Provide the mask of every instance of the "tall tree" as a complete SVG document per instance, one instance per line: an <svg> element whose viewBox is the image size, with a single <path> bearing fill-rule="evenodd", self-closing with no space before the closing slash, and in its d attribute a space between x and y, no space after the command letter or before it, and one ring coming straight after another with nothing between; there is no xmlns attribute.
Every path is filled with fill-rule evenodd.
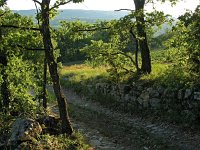
<svg viewBox="0 0 200 150"><path fill-rule="evenodd" d="M142 63L141 70L144 73L151 73L151 63L150 50L148 45L147 34L145 28L145 19L144 8L146 3L150 3L150 2L154 3L154 1L159 1L163 2L168 1L166 0L133 0L135 5L135 10L138 15L136 17L137 26L137 30L139 38L139 46L141 50ZM168 0L169 1L173 4L177 4L175 3L179 0Z"/></svg>
<svg viewBox="0 0 200 150"><path fill-rule="evenodd" d="M63 93L62 94L61 88L58 71L58 65L54 57L54 50L51 38L50 23L50 15L51 11L60 6L66 4L70 2L79 3L77 2L81 2L84 0L67 0L69 1L61 0L57 0L53 6L51 8L50 4L51 0L42 0L42 2L41 2L37 0L32 0L35 2L40 5L41 9L41 33L43 38L43 42L45 50L45 54L48 66L49 66L49 70L51 78L53 83L53 87L57 100L59 109L60 117L62 121L62 131L63 133L72 134L73 130L70 122L67 107L67 103Z"/></svg>
<svg viewBox="0 0 200 150"><path fill-rule="evenodd" d="M134 0L135 8L135 10L137 14L136 18L137 26L137 30L139 38L139 44L141 51L142 62L141 71L144 73L151 73L151 65L150 50L148 45L147 36L145 29L145 21L144 16L145 18L144 12L145 0Z"/></svg>

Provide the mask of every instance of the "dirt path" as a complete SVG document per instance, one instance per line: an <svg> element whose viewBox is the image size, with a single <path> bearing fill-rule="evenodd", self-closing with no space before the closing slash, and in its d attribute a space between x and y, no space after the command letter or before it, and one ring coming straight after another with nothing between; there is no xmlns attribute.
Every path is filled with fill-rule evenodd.
<svg viewBox="0 0 200 150"><path fill-rule="evenodd" d="M69 90L65 89L64 92L68 100L69 104L72 109L71 115L74 128L81 132L95 149L104 150L141 150L157 149L192 150L200 150L200 133L193 133L189 131L184 131L174 126L169 125L162 123L156 124L143 119L112 111L100 105L96 102L91 101L87 100L87 98L79 96L73 92Z"/></svg>

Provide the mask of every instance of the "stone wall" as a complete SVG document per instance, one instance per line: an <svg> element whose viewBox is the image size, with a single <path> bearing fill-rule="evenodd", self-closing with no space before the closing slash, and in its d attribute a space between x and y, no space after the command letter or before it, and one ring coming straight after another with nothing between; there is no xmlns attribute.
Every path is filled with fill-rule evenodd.
<svg viewBox="0 0 200 150"><path fill-rule="evenodd" d="M190 88L186 89L175 89L165 88L161 86L156 86L148 85L150 84L143 82L142 82L135 84L131 85L123 84L112 85L107 83L97 83L95 86L96 91L104 95L108 95L114 97L114 99L120 103L122 103L126 104L126 106L134 107L134 105L138 105L136 106L142 108L156 109L160 109L169 110L177 106L181 109L187 110L198 109L200 106L200 89L194 89Z"/></svg>

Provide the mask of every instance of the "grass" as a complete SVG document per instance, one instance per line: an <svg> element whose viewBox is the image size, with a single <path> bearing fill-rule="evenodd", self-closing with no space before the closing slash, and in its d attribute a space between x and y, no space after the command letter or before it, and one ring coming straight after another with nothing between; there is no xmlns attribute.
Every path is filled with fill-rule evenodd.
<svg viewBox="0 0 200 150"><path fill-rule="evenodd" d="M79 64L81 65L64 66L62 70L60 72L62 78L61 79L61 83L64 87L69 88L69 87L77 90L75 91L78 92L82 92L87 93L88 91L87 86L93 84L94 86L94 84L99 82L103 82L107 81L108 75L105 68L101 67L97 68L93 68L89 66L84 64Z"/></svg>
<svg viewBox="0 0 200 150"><path fill-rule="evenodd" d="M60 74L61 74L63 78L68 78L70 82L71 81L74 81L79 82L88 80L97 79L101 77L103 78L107 78L108 75L106 71L106 68L102 67L97 68L93 68L87 65L81 64L80 65L64 66L63 68L60 72Z"/></svg>
<svg viewBox="0 0 200 150"><path fill-rule="evenodd" d="M69 65L65 66L61 69L60 73L62 77L66 82L75 83L81 83L94 84L100 82L112 82L108 72L105 70L109 69L107 67L103 67L93 68L85 64L76 64L74 65ZM161 77L167 72L169 68L175 64L176 60L177 59L170 55L173 54L175 54L174 50L162 50L158 51L152 51L151 55L152 59L152 73L148 75L144 75L140 77L141 80L154 81L160 80ZM128 82L131 75L128 75L128 78L125 74L124 80L121 82Z"/></svg>
<svg viewBox="0 0 200 150"><path fill-rule="evenodd" d="M85 144L83 136L79 133L78 132L74 132L73 136L70 137L65 135L61 135L55 136L47 134L45 135L41 135L39 138L38 136L39 140L38 145L35 146L34 149L42 149L40 150L47 149L58 149L62 150L66 149L73 150L78 150L82 149L83 150L87 150L89 149L89 145Z"/></svg>

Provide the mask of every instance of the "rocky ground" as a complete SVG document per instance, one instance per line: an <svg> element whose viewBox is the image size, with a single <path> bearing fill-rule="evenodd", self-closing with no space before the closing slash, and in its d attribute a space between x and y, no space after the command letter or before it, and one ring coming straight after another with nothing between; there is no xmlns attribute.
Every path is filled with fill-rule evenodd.
<svg viewBox="0 0 200 150"><path fill-rule="evenodd" d="M200 149L200 133L183 129L176 126L171 125L164 123L153 123L146 119L117 112L112 111L102 106L96 102L88 99L82 96L78 95L72 91L65 89L64 92L68 100L70 108L72 108L71 115L74 128L81 132L85 136L88 141L95 149L104 150L140 150L159 149L192 150L196 150ZM54 107L54 112L58 111L56 107Z"/></svg>

